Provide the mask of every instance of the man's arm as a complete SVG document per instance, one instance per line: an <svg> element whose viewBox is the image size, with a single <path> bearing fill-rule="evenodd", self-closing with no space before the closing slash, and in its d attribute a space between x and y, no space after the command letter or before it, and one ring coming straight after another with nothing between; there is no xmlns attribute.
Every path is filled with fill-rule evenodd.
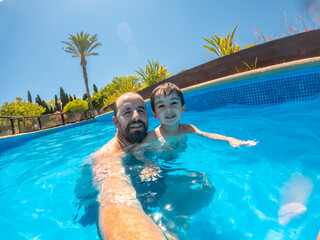
<svg viewBox="0 0 320 240"><path fill-rule="evenodd" d="M159 228L148 215L144 212L140 203L137 199L135 190L132 185L129 177L125 174L125 170L122 164L122 159L119 154L101 153L96 156L96 161L93 167L96 182L100 190L99 199L100 204L99 211L99 227L100 233L103 239L113 240L132 239L146 239L165 240L166 238Z"/></svg>
<svg viewBox="0 0 320 240"><path fill-rule="evenodd" d="M243 141L232 137L228 137L221 135L213 133L209 133L201 131L197 128L194 126L190 124L186 124L184 125L186 133L192 133L205 137L215 140L228 141L232 147L237 147L240 145L244 145L253 146L257 144L257 142L253 141Z"/></svg>

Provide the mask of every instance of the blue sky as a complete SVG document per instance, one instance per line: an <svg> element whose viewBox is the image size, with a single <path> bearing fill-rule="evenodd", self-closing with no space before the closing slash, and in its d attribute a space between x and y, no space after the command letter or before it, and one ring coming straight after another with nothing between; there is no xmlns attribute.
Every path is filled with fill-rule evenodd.
<svg viewBox="0 0 320 240"><path fill-rule="evenodd" d="M320 1L307 0L309 6L303 5L299 0L271 0L265 1L249 0L245 1L233 0L226 1L214 0L86 0L0 0L0 104L13 101L17 96L27 100L27 90L31 92L33 100L38 93L43 100L50 101L58 93L61 86L67 93L81 97L85 91L85 87L79 58L72 58L71 55L62 51L63 45L60 41L66 41L69 34L74 34L83 30L91 34L97 34L102 45L96 49L99 55L87 58L88 63L87 67L90 91L94 82L99 89L112 81L113 76L135 75L135 70L146 65L148 59L159 60L161 64L167 66L169 73L177 73L181 70L191 68L204 63L216 57L202 46L206 43L202 37L209 37L213 33L224 36L238 24L238 28L235 35L238 44L243 46L257 42L255 34L255 28L259 28L264 35L274 38L281 35L285 26L283 19L284 13L293 25L299 12L304 18L307 24L318 29L318 16L311 16L308 11L311 3Z"/></svg>

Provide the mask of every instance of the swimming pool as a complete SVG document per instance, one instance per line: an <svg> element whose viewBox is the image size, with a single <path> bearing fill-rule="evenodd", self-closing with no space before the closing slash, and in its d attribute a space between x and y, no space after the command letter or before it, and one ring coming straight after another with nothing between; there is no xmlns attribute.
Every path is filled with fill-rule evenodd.
<svg viewBox="0 0 320 240"><path fill-rule="evenodd" d="M185 98L187 111L182 118L182 123L192 123L205 132L213 132L246 140L256 140L260 143L254 147L233 148L226 143L213 141L196 136L189 136L187 148L179 153L153 157L162 167L166 175L149 188L143 187L138 189L141 183L134 167L130 173L134 184L137 188L140 199L148 199L148 194L160 192L162 196L156 201L143 203L145 207L155 220L164 224L173 224L169 219L176 210L183 217L183 228L176 228L182 239L273 239L277 240L296 239L315 239L319 231L320 213L319 199L320 195L320 150L319 146L320 134L320 98L319 94L320 68L312 69L277 75L263 79L255 79L248 81L187 94ZM97 228L93 222L94 214L94 204L91 196L81 200L76 197L75 188L81 173L81 167L88 159L89 154L99 149L114 136L115 132L111 117L107 115L89 124L42 136L28 141L23 144L0 153L0 239L99 239ZM314 187L307 204L307 211L298 218L291 221L286 227L278 224L279 190L292 175L302 175L311 179ZM89 213L80 205L80 201L85 201L93 206ZM149 113L150 129L155 128L159 123ZM174 206L166 203L173 197L182 204ZM171 186L178 186L175 193Z"/></svg>

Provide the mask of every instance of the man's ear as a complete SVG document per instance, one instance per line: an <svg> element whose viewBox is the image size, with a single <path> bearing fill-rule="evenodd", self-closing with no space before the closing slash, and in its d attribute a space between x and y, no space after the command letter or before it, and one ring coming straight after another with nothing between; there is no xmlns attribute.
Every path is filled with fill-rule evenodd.
<svg viewBox="0 0 320 240"><path fill-rule="evenodd" d="M113 116L112 120L113 120L115 127L118 128L118 125L117 120L115 116Z"/></svg>
<svg viewBox="0 0 320 240"><path fill-rule="evenodd" d="M183 105L182 113L185 113L185 105Z"/></svg>

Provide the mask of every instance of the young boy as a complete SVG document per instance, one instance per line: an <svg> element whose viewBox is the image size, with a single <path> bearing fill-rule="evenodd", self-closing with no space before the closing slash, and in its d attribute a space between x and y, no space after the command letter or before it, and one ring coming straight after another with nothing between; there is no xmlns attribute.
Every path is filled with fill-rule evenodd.
<svg viewBox="0 0 320 240"><path fill-rule="evenodd" d="M215 140L219 140L228 141L232 147L236 147L240 145L254 146L258 143L254 141L242 141L238 139L217 134L203 132L191 124L180 124L180 119L185 111L184 98L182 93L178 87L174 84L167 82L154 89L150 97L151 108L154 115L162 124L154 130L150 131L142 143L135 148L135 150L151 145L156 149L162 148L164 150L172 150L179 146L180 143L186 140L186 134L197 134Z"/></svg>

